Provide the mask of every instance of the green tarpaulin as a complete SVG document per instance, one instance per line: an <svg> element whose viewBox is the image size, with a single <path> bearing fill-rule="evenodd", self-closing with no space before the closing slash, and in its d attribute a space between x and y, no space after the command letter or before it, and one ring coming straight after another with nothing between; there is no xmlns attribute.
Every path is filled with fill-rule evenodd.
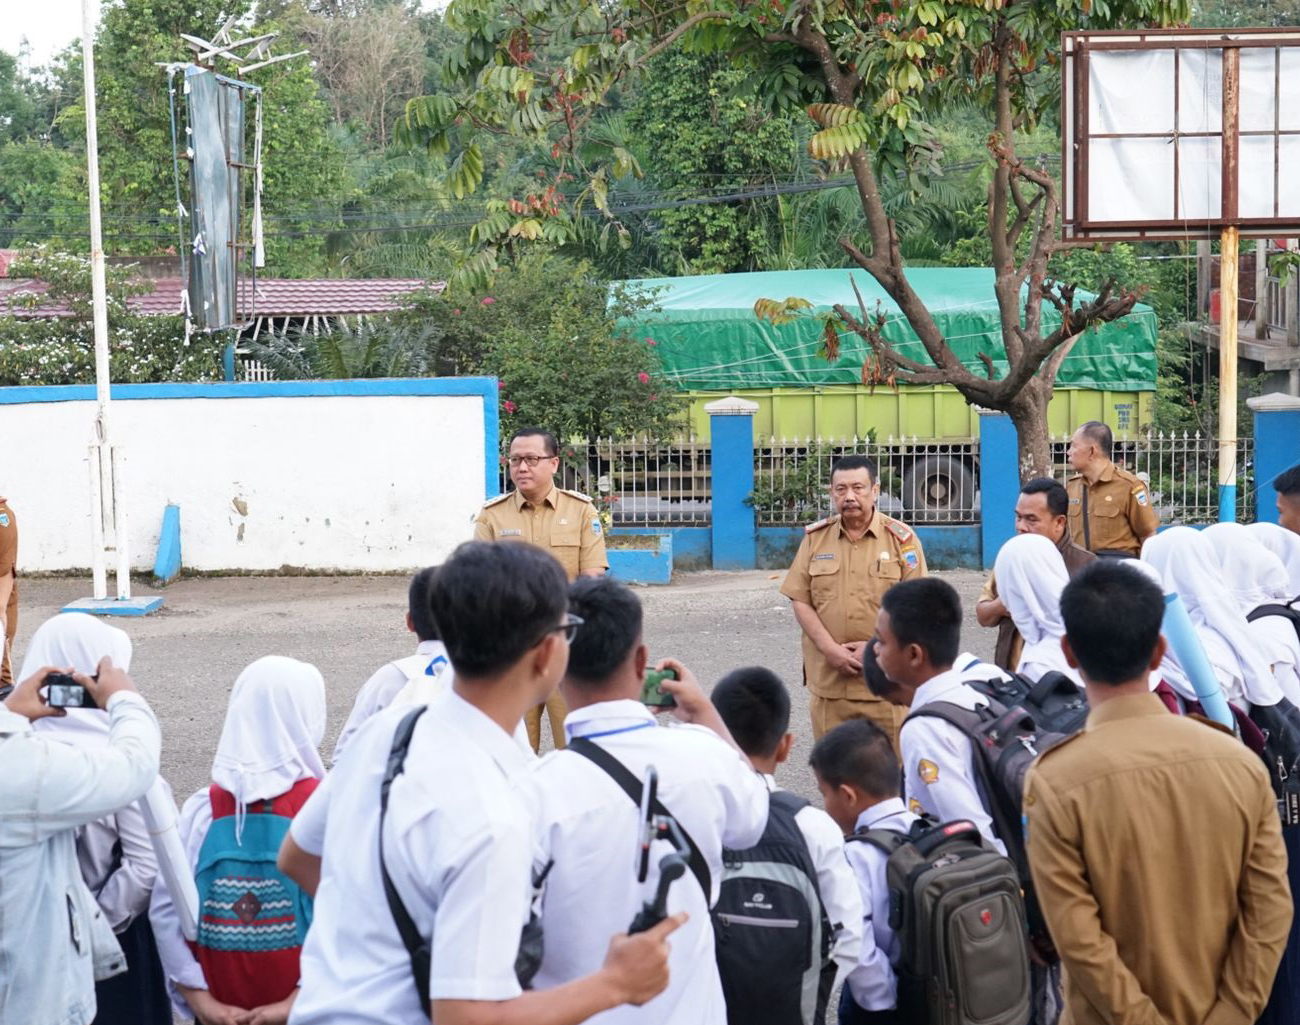
<svg viewBox="0 0 1300 1025"><path fill-rule="evenodd" d="M631 326L638 336L655 340L667 376L685 390L722 390L858 383L867 345L853 333L842 333L839 361L830 365L818 353L823 344L821 322L805 317L779 327L754 315L756 300L798 297L812 302L814 311L828 311L836 302L858 312L850 274L873 316L879 307L888 319L883 334L904 356L929 363L925 350L895 305L866 271L841 269L713 275L639 280L623 283L635 291L652 293L659 310L639 315ZM982 376L987 373L978 353L992 357L998 377L1007 374L991 268L921 268L908 270L908 278L962 363ZM1061 387L1132 391L1155 389L1157 320L1151 308L1139 304L1127 318L1086 331L1064 360L1057 381ZM1044 302L1044 330L1051 331L1061 320L1055 308ZM1080 289L1075 302L1092 298Z"/></svg>

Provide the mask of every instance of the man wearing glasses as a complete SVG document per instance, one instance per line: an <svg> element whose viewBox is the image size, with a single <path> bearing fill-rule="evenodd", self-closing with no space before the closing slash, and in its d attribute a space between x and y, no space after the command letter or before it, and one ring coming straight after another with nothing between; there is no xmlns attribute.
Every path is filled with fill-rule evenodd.
<svg viewBox="0 0 1300 1025"><path fill-rule="evenodd" d="M906 710L896 708L871 694L863 679L862 652L873 636L883 594L894 584L926 574L926 563L919 539L909 527L878 510L879 481L876 463L867 456L847 455L832 466L830 496L836 514L807 526L803 540L780 590L791 601L795 617L801 628L805 683L810 692L809 701L815 740L849 718L867 717L888 733L897 752L898 732Z"/></svg>
<svg viewBox="0 0 1300 1025"><path fill-rule="evenodd" d="M603 531L597 511L589 498L578 492L555 487L554 476L559 470L558 442L554 435L539 427L518 429L510 438L508 464L514 490L487 501L475 520L474 541L524 541L544 549L559 562L571 583L580 576L601 576L608 568ZM524 719L534 752L540 748L542 709L546 710L555 747L565 747L563 723L568 711L558 689L545 703L529 712Z"/></svg>

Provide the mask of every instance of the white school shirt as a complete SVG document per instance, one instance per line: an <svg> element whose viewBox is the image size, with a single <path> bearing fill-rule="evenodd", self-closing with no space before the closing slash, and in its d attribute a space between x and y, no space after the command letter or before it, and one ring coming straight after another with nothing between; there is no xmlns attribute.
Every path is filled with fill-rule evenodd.
<svg viewBox="0 0 1300 1025"><path fill-rule="evenodd" d="M722 847L745 849L758 842L766 826L769 798L763 779L736 750L706 728L686 725L658 726L652 713L634 699L598 703L569 713L564 723L568 738L589 737L621 762L640 780L652 763L659 772L658 797L700 848L709 866L712 892L706 898L690 870L669 891L668 914L686 910L691 918L670 937L670 987L642 1007L621 1006L588 1019L600 1025L683 1025L726 1025L726 1009L716 962L709 908L717 900L723 868ZM639 811L626 792L595 764L573 751L551 752L536 765L527 783L537 823L535 868L553 861L542 900L544 957L534 984L541 990L579 978L602 967L611 935L624 932L658 883L658 862L670 849L664 841L653 845L646 885L638 886L635 876L640 836Z"/></svg>
<svg viewBox="0 0 1300 1025"><path fill-rule="evenodd" d="M415 727L403 773L391 787L383 851L389 874L421 935L431 939L430 995L433 1000L509 1000L521 994L514 967L521 932L530 908L531 815L510 780L530 763L512 737L452 689L435 700ZM421 1008L407 950L402 943L383 891L378 842L380 788L396 727L409 709L393 708L373 717L357 734L343 763L328 776L290 824L295 842L307 852L322 855L322 875L301 960L301 988L289 1018L294 1025L428 1025L428 1008Z"/></svg>
<svg viewBox="0 0 1300 1025"><path fill-rule="evenodd" d="M996 836L992 819L986 810L976 781L971 740L959 728L937 717L925 716L907 719L900 732L900 748L904 769L905 793L912 811L922 810L942 822L960 819L971 820L984 837L1002 854L1006 853L1005 845ZM963 677L982 680L999 671L981 662L963 669L953 668L932 678L916 690L909 711L915 712L931 702L946 701L968 710L987 705L985 698L963 681Z"/></svg>
<svg viewBox="0 0 1300 1025"><path fill-rule="evenodd" d="M857 963L862 939L863 910L858 884L846 855L844 840L840 829L825 811L809 804L796 813L795 823L803 836L817 874L818 889L835 937L830 954L837 966L836 986ZM778 790L775 779L765 773L764 778L770 793Z"/></svg>
<svg viewBox="0 0 1300 1025"><path fill-rule="evenodd" d="M869 842L855 841L843 845L858 886L863 913L860 953L846 983L856 1004L865 1010L876 1011L896 1008L897 1000L897 980L895 966L900 955L900 943L889 923L890 900L886 874L887 855ZM907 833L918 817L908 810L901 798L891 798L864 810L856 821L855 830L884 829Z"/></svg>
<svg viewBox="0 0 1300 1025"><path fill-rule="evenodd" d="M442 675L450 665L444 644L439 640L420 641L414 655L380 666L360 688L349 716L335 744L331 764L337 764L343 751L364 722L390 705L394 698L408 682L408 670L415 669L435 677Z"/></svg>

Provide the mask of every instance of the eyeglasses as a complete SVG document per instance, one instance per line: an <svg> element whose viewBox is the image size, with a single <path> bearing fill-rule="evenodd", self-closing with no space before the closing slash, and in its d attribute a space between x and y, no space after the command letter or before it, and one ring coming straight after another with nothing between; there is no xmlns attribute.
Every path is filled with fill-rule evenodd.
<svg viewBox="0 0 1300 1025"><path fill-rule="evenodd" d="M567 614L563 623L547 630L545 633L549 633L559 631L564 631L566 642L572 642L578 629L584 622L582 618L574 614Z"/></svg>
<svg viewBox="0 0 1300 1025"><path fill-rule="evenodd" d="M525 465L531 469L536 467L540 461L552 459L558 459L558 456L551 456L543 455L530 454L521 456L509 456L508 461L509 466L516 469L521 465Z"/></svg>

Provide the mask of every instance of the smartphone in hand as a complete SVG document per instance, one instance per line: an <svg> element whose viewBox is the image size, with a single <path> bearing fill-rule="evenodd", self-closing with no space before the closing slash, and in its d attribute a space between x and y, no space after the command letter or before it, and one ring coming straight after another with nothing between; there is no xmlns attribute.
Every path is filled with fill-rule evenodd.
<svg viewBox="0 0 1300 1025"><path fill-rule="evenodd" d="M640 700L645 705L657 708L668 708L675 707L676 702L672 695L661 688L664 679L677 680L676 671L669 669L665 670L647 670L644 675L642 691Z"/></svg>

